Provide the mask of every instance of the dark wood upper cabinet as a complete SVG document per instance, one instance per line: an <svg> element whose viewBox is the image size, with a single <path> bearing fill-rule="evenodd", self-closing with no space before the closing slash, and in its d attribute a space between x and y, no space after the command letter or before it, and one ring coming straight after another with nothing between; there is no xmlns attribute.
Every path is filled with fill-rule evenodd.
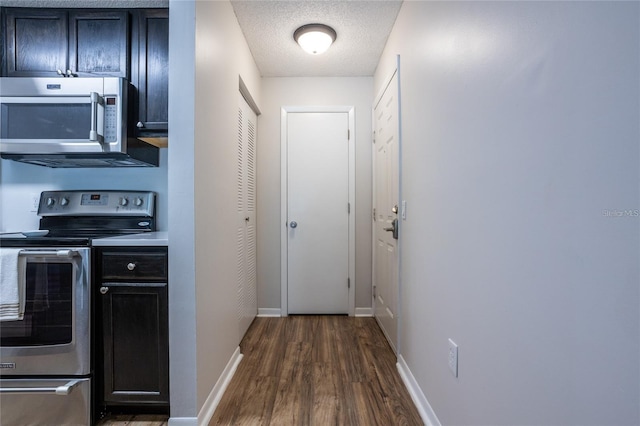
<svg viewBox="0 0 640 426"><path fill-rule="evenodd" d="M129 48L128 44L129 36L129 25L128 12L119 10L107 11L87 11L79 10L69 12L69 57L70 69L79 76L104 75L129 78L128 66Z"/></svg>
<svg viewBox="0 0 640 426"><path fill-rule="evenodd" d="M138 88L138 127L140 131L166 131L168 122L168 75L169 29L168 9L143 9L136 11L134 17L134 27L132 31L132 83Z"/></svg>
<svg viewBox="0 0 640 426"><path fill-rule="evenodd" d="M79 76L89 76L93 75L122 77L129 78L129 16L127 10L87 10L8 8L5 12L5 59L2 71L3 76L56 76L59 70L65 72L69 70Z"/></svg>
<svg viewBox="0 0 640 426"><path fill-rule="evenodd" d="M4 16L5 59L2 68L2 76L47 76L56 75L57 69L66 70L68 66L68 12L54 9L6 9Z"/></svg>

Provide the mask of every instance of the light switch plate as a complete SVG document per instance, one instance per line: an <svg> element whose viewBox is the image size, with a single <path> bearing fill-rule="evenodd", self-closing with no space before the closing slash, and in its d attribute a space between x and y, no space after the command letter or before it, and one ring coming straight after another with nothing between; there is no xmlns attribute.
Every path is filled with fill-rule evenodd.
<svg viewBox="0 0 640 426"><path fill-rule="evenodd" d="M448 339L449 348L448 359L448 364L449 368L454 376L454 377L458 377L458 348L457 344L450 339Z"/></svg>

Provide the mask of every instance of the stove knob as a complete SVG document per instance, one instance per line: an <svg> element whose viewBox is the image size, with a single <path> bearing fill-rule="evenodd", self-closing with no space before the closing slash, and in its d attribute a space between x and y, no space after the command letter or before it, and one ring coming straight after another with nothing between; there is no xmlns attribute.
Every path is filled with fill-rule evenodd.
<svg viewBox="0 0 640 426"><path fill-rule="evenodd" d="M64 197L62 198L61 198L60 202L61 206L65 206L69 204L69 199Z"/></svg>
<svg viewBox="0 0 640 426"><path fill-rule="evenodd" d="M119 203L121 206L125 206L128 205L128 199L124 197L121 197Z"/></svg>
<svg viewBox="0 0 640 426"><path fill-rule="evenodd" d="M139 197L135 199L135 205L139 207L143 205L143 200Z"/></svg>
<svg viewBox="0 0 640 426"><path fill-rule="evenodd" d="M49 197L46 202L46 205L49 207L53 207L55 204L55 199L51 197Z"/></svg>

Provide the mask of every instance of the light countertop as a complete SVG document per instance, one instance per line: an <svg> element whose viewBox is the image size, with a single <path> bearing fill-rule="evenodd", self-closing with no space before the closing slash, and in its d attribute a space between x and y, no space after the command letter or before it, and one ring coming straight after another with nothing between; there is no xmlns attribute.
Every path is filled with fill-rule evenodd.
<svg viewBox="0 0 640 426"><path fill-rule="evenodd" d="M150 232L104 238L94 239L92 242L92 246L168 246L168 232L164 231L159 231L157 232Z"/></svg>

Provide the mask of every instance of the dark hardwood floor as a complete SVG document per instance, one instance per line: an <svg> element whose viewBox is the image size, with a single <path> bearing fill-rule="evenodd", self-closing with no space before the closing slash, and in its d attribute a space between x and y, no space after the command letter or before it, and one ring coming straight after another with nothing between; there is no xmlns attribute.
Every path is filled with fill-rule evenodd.
<svg viewBox="0 0 640 426"><path fill-rule="evenodd" d="M419 415L397 371L395 356L374 319L342 316L291 316L284 318L256 318L240 345L244 356L209 425L317 425L360 425L364 426L383 425L423 425Z"/></svg>

